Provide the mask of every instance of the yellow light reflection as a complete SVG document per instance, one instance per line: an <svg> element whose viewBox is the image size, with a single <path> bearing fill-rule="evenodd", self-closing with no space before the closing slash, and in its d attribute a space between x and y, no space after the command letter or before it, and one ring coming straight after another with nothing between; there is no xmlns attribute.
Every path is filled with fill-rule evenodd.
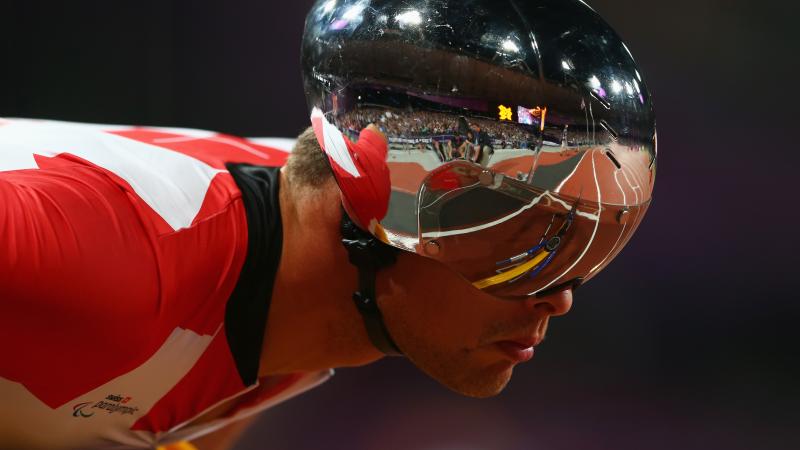
<svg viewBox="0 0 800 450"><path fill-rule="evenodd" d="M511 107L507 107L503 105L499 105L499 120L504 121L502 120L511 121L513 120L513 111Z"/></svg>

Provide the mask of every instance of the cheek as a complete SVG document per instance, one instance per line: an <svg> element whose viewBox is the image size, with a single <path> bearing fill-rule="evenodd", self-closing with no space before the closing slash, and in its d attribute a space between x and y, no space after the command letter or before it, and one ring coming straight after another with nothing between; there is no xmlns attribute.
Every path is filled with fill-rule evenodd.
<svg viewBox="0 0 800 450"><path fill-rule="evenodd" d="M477 291L461 277L435 262L414 255L410 258L399 258L398 264L379 276L378 281L380 304L390 328L400 326L415 338L427 340L429 344L444 347L454 348L474 347L485 332L503 317L500 302Z"/></svg>

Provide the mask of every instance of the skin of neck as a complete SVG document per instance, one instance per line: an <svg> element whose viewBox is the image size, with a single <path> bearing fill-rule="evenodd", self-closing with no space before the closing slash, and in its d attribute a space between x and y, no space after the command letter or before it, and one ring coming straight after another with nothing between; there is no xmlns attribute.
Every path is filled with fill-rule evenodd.
<svg viewBox="0 0 800 450"><path fill-rule="evenodd" d="M294 186L282 169L280 183L279 202L283 228L283 242L282 253L273 291L262 348L259 377L281 374L316 371L339 367L364 366L379 359L384 355L371 345L361 317L352 300L352 295L357 286L358 274L356 268L350 264L340 236L341 204L339 189L332 177L319 187Z"/></svg>

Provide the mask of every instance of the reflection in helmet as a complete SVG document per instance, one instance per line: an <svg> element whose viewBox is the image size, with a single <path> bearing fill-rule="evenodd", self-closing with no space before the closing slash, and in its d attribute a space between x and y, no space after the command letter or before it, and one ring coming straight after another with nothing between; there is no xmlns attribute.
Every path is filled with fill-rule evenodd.
<svg viewBox="0 0 800 450"><path fill-rule="evenodd" d="M328 122L351 141L369 124L375 124L388 138L387 166L392 187L385 216L375 218L390 245L436 259L454 269L479 288L503 298L522 298L574 278L590 279L619 253L636 229L650 203L655 174L655 117L652 100L629 50L607 23L581 0L459 0L319 0L308 16L303 46L304 81L309 106L321 110ZM345 204L355 197L343 189Z"/></svg>

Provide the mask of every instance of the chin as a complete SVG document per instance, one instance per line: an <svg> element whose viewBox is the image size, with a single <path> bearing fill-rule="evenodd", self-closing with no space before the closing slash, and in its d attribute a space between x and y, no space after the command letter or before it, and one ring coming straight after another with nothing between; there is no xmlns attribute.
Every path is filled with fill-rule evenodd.
<svg viewBox="0 0 800 450"><path fill-rule="evenodd" d="M439 379L438 381L446 387L464 396L481 399L493 397L501 393L508 384L512 376L513 366L509 367L507 364L503 364L498 367L492 367L478 373L471 373L463 374L459 379L453 380L447 380Z"/></svg>

